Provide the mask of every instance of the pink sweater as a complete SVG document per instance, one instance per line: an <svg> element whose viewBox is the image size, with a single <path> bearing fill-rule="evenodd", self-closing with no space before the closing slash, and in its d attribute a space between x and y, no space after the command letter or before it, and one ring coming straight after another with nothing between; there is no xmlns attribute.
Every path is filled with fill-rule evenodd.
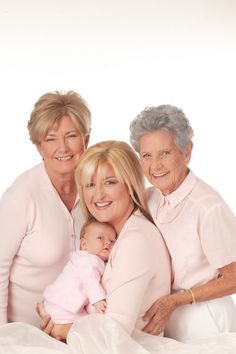
<svg viewBox="0 0 236 354"><path fill-rule="evenodd" d="M105 263L101 258L93 254L88 253L87 251L77 250L76 252L72 252L69 260L62 271L54 282L46 287L43 295L45 299L44 304L45 309L51 316L55 323L68 323L73 322L78 316L86 314L85 307L89 302L93 304L106 298L105 292L100 282L105 268Z"/></svg>
<svg viewBox="0 0 236 354"><path fill-rule="evenodd" d="M170 293L171 278L170 261L166 247L161 235L157 228L150 222L137 210L127 221L120 233L117 240L112 249L103 277L102 283L107 293L107 305L106 314L118 322L130 334L135 328L142 329L145 324L142 318L153 302L162 296Z"/></svg>
<svg viewBox="0 0 236 354"><path fill-rule="evenodd" d="M21 175L5 193L0 202L0 324L15 321L22 321L39 326L39 317L35 310L36 303L42 300L42 293L46 286L54 280L61 271L68 260L69 252L78 248L79 233L83 222L82 214L77 200L71 213L69 213L52 184L42 163Z"/></svg>

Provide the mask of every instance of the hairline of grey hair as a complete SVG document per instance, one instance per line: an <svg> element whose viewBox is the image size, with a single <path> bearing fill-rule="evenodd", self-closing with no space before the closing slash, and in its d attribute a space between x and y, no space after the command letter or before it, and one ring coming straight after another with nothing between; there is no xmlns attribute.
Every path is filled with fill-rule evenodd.
<svg viewBox="0 0 236 354"><path fill-rule="evenodd" d="M139 140L141 136L147 133L152 131L161 130L169 132L173 135L174 141L176 145L180 150L184 150L187 145L192 142L193 133L193 129L190 125L189 121L181 109L169 104L153 107L147 107L136 116L130 125L130 142L133 147L135 151L139 152Z"/></svg>

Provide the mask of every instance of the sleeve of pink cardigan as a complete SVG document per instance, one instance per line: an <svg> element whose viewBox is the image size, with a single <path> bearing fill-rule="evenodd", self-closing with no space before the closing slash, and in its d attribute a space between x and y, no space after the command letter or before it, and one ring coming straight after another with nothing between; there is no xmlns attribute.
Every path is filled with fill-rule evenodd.
<svg viewBox="0 0 236 354"><path fill-rule="evenodd" d="M136 229L135 232L129 231L129 235L120 241L112 260L112 269L111 269L109 286L107 290L107 305L106 314L122 325L123 328L130 334L133 330L142 304L151 279L153 277L157 255L156 252L156 247L151 243L149 238L146 239L144 229L138 233Z"/></svg>
<svg viewBox="0 0 236 354"><path fill-rule="evenodd" d="M22 241L26 233L26 206L21 199L20 201L18 196L10 193L6 192L0 201L0 324L8 323L7 322L8 290L10 271L13 260L16 255Z"/></svg>

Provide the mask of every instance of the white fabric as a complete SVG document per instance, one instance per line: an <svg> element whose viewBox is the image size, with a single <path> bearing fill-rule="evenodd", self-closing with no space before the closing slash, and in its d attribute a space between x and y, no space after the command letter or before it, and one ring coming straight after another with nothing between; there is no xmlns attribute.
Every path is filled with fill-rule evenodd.
<svg viewBox="0 0 236 354"><path fill-rule="evenodd" d="M165 328L165 335L170 338L186 342L194 338L202 338L207 335L208 337L216 335L220 333L229 332L236 332L236 313L235 306L231 297L230 296L220 298L179 307L174 311Z"/></svg>
<svg viewBox="0 0 236 354"><path fill-rule="evenodd" d="M151 336L139 331L133 331L132 338L124 331L120 325L107 316L94 314L82 318L74 324L68 335L68 346L55 340L43 333L38 329L30 325L19 323L8 324L0 327L0 354L83 354L236 354L236 333L227 333L212 337L199 340L192 341L187 344L176 341L168 338Z"/></svg>
<svg viewBox="0 0 236 354"><path fill-rule="evenodd" d="M70 354L71 352L68 346L63 343L53 339L49 336L35 327L31 325L24 323L16 322L6 324L0 327L0 354L65 354Z"/></svg>

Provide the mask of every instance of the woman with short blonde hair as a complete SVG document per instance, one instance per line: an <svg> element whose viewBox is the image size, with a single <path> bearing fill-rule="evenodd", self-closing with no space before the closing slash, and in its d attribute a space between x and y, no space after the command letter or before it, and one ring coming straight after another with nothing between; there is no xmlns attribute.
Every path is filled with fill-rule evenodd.
<svg viewBox="0 0 236 354"><path fill-rule="evenodd" d="M35 104L34 108L31 114L30 119L28 122L28 127L30 138L33 144L39 144L40 142L45 136L48 130L49 130L56 124L57 124L62 116L68 116L75 125L80 133L84 135L89 135L91 127L91 114L86 102L79 94L73 91L69 91L65 93L57 91L47 93L41 96Z"/></svg>
<svg viewBox="0 0 236 354"><path fill-rule="evenodd" d="M39 326L40 320L35 310L36 303L41 301L44 288L55 279L62 269L68 259L70 251L79 247L80 229L84 220L80 207L74 176L74 171L88 144L91 121L91 115L87 104L81 96L75 92L71 91L64 93L58 91L47 93L40 97L34 107L28 125L30 139L36 146L43 160L40 164L23 173L4 194L0 202L0 232L2 236L0 240L0 324L19 321Z"/></svg>

